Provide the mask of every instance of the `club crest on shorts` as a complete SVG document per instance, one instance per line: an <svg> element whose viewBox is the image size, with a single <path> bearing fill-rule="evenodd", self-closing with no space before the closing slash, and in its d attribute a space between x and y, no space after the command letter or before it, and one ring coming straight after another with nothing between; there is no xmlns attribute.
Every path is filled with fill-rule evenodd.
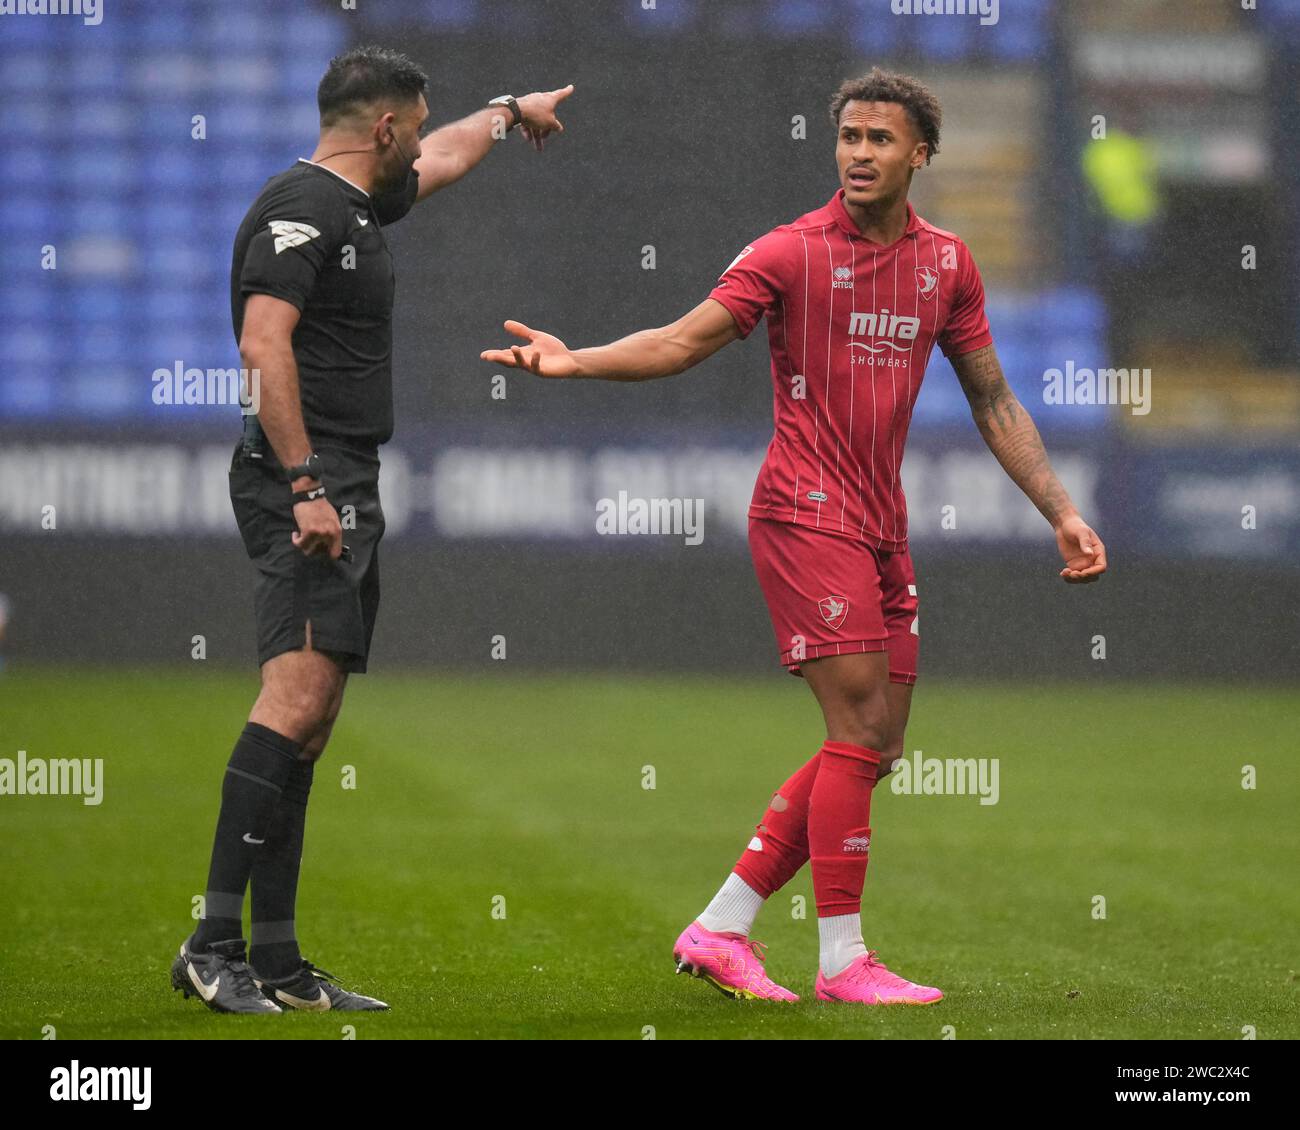
<svg viewBox="0 0 1300 1130"><path fill-rule="evenodd" d="M819 610L823 618L831 628L838 629L843 623L847 615L849 604L848 598L841 596L832 596L823 597L818 603Z"/></svg>

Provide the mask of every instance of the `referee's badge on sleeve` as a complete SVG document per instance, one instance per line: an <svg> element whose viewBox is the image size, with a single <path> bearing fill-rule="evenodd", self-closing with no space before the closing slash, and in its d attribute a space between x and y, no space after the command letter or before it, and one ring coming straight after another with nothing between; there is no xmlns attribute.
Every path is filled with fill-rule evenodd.
<svg viewBox="0 0 1300 1130"><path fill-rule="evenodd" d="M277 255L287 248L299 246L308 242L312 239L320 236L320 231L306 223L279 220L269 222L269 227L276 238L274 248Z"/></svg>

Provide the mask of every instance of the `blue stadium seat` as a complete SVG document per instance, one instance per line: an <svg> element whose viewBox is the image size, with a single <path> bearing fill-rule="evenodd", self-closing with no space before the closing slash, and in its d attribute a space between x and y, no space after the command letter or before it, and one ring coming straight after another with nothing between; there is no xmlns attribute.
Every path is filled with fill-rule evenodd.
<svg viewBox="0 0 1300 1130"><path fill-rule="evenodd" d="M22 48L48 52L56 47L60 39L59 20L35 17L31 18L4 18L5 44L15 49Z"/></svg>
<svg viewBox="0 0 1300 1130"><path fill-rule="evenodd" d="M0 416L16 417L40 417L53 415L57 408L57 385L55 373L42 367L20 367L0 374Z"/></svg>
<svg viewBox="0 0 1300 1130"><path fill-rule="evenodd" d="M145 240L179 239L184 240L191 235L203 217L197 214L193 206L185 203L162 200L155 200L152 205L136 215L135 222L137 229Z"/></svg>
<svg viewBox="0 0 1300 1130"><path fill-rule="evenodd" d="M968 57L975 48L975 32L981 30L988 32L989 28L979 29L977 16L921 16L900 16L896 18L911 21L919 50L924 56L937 61L956 61Z"/></svg>
<svg viewBox="0 0 1300 1130"><path fill-rule="evenodd" d="M59 341L53 332L46 328L16 327L0 341L6 365L32 365L53 364L59 353Z"/></svg>
<svg viewBox="0 0 1300 1130"><path fill-rule="evenodd" d="M208 117L208 139L212 141L244 143L251 140L260 139L267 134L284 128L277 115L269 112L265 101L242 98L236 99L225 98Z"/></svg>
<svg viewBox="0 0 1300 1130"><path fill-rule="evenodd" d="M66 393L65 401L78 415L109 418L141 414L150 403L151 386L146 376L129 367L116 365L92 366L65 369Z"/></svg>
<svg viewBox="0 0 1300 1130"><path fill-rule="evenodd" d="M15 190L30 191L31 185L51 183L57 167L54 156L50 149L32 144L18 144L11 142L0 153L0 180L11 182Z"/></svg>
<svg viewBox="0 0 1300 1130"><path fill-rule="evenodd" d="M899 51L904 41L904 34L907 17L892 14L888 0L847 0L840 13L840 25L855 48L873 59Z"/></svg>
<svg viewBox="0 0 1300 1130"><path fill-rule="evenodd" d="M134 303L134 296L115 283L82 283L68 286L66 292L67 307L80 321L119 324L125 319Z"/></svg>
<svg viewBox="0 0 1300 1130"><path fill-rule="evenodd" d="M77 137L92 137L101 142L123 142L138 129L135 113L119 103L88 98L74 102L67 119L67 130Z"/></svg>
<svg viewBox="0 0 1300 1130"><path fill-rule="evenodd" d="M1045 323L1053 328L1069 326L1101 333L1106 325L1106 313L1104 300L1094 291L1076 287L1062 287L1048 292L1044 297Z"/></svg>
<svg viewBox="0 0 1300 1130"><path fill-rule="evenodd" d="M298 10L277 17L271 30L278 34L281 44L292 47L294 52L316 56L320 59L318 75L323 72L329 58L348 47L347 38L352 14L337 13L329 16L306 10ZM410 5L393 5L410 22ZM364 4L359 6L375 9L380 5ZM424 23L423 19L417 15L417 22Z"/></svg>
<svg viewBox="0 0 1300 1130"><path fill-rule="evenodd" d="M0 306L5 312L8 326L19 326L49 317L51 291L43 285L45 279L36 277L29 279L8 279L9 284L0 294ZM48 278L50 272L37 272ZM0 341L6 340L0 334ZM4 378L0 371L0 379Z"/></svg>
<svg viewBox="0 0 1300 1130"><path fill-rule="evenodd" d="M961 422L969 419L969 411L966 399L951 369L951 365L937 348L932 355L912 415L912 427L943 426Z"/></svg>
<svg viewBox="0 0 1300 1130"><path fill-rule="evenodd" d="M191 57L175 51L159 48L140 57L129 73L130 90L139 98L147 100L152 104L142 108L157 113L160 104L169 108L182 104L188 105L191 100L200 99L207 85L205 74L207 60L202 57Z"/></svg>
<svg viewBox="0 0 1300 1130"><path fill-rule="evenodd" d="M150 183L164 193L189 193L208 181L210 177L197 153L197 147L203 143L186 141L183 148L175 145L154 152L149 155L145 175Z"/></svg>
<svg viewBox="0 0 1300 1130"><path fill-rule="evenodd" d="M265 111L265 103L260 100L276 91L278 81L276 65L268 55L257 56L249 55L227 61L214 68L211 78L212 87L224 101L230 92L246 99L257 96Z"/></svg>
<svg viewBox="0 0 1300 1130"><path fill-rule="evenodd" d="M1028 4L1000 3L997 27L982 28L978 41L983 51L996 57L1016 61L1027 61L1045 56L1050 47L1050 27L1051 3L1036 2Z"/></svg>
<svg viewBox="0 0 1300 1130"><path fill-rule="evenodd" d="M72 56L64 72L64 78L78 97L73 105L90 95L114 93L124 86L124 70L119 57L110 53L77 53Z"/></svg>
<svg viewBox="0 0 1300 1130"><path fill-rule="evenodd" d="M77 334L65 355L83 363L94 364L125 364L134 359L137 346L117 326L102 326L88 328L85 332Z"/></svg>
<svg viewBox="0 0 1300 1130"><path fill-rule="evenodd" d="M94 169L94 177L102 194L109 194L133 186L142 172L139 157L128 150L118 147L102 146L94 142L78 152L78 163L83 169Z"/></svg>
<svg viewBox="0 0 1300 1130"><path fill-rule="evenodd" d="M21 97L25 100L30 98L33 91L41 91L58 85L59 73L59 60L52 54L45 55L12 53L0 62L0 92L5 92L7 97ZM5 21L6 30L14 24L36 22L11 19Z"/></svg>

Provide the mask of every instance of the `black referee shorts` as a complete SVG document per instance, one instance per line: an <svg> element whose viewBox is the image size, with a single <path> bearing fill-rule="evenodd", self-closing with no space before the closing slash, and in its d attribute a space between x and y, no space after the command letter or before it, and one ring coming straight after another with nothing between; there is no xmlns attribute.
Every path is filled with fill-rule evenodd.
<svg viewBox="0 0 1300 1130"><path fill-rule="evenodd" d="M365 673L379 603L380 585L377 547L385 528L378 490L379 456L341 447L315 446L322 463L322 480L343 524L342 543L350 549L349 559L332 560L326 555L305 556L290 540L297 528L292 512L291 489L277 461L269 451L263 459L249 458L241 441L236 447L229 474L231 501L244 545L257 570L255 594L259 665L284 652L303 649L306 642L306 625L310 623L313 649L331 653L347 673Z"/></svg>

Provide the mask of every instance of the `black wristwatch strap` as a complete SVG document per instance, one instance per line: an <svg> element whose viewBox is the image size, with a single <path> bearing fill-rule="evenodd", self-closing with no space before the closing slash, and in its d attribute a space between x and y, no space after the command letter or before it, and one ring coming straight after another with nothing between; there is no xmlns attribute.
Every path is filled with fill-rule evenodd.
<svg viewBox="0 0 1300 1130"><path fill-rule="evenodd" d="M293 492L292 499L294 505L301 503L308 502L323 498L327 498L326 490L323 484L310 490Z"/></svg>
<svg viewBox="0 0 1300 1130"><path fill-rule="evenodd" d="M321 477L321 462L319 456L312 451L302 464L286 469L286 476L288 481L292 482L300 478L306 477L319 481Z"/></svg>

